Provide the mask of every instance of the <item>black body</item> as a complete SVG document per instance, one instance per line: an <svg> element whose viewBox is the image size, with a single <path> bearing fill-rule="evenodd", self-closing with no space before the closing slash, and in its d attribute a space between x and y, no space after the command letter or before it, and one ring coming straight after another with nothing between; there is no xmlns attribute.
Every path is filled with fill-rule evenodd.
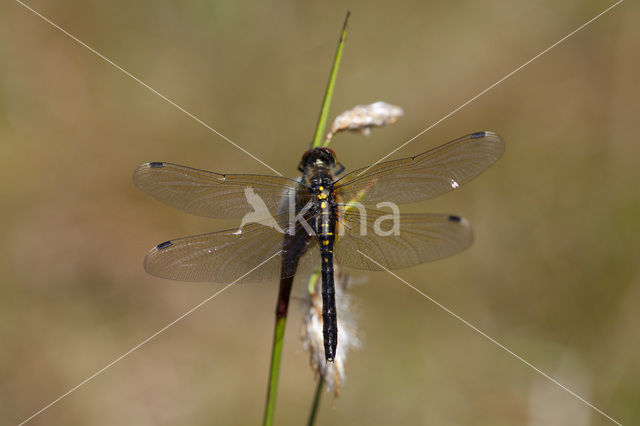
<svg viewBox="0 0 640 426"><path fill-rule="evenodd" d="M317 148L306 153L303 157L300 167L305 174L308 189L311 194L311 224L316 235L320 250L321 258L323 335L326 361L334 361L337 346L338 332L334 282L333 247L334 247L337 211L337 203L333 189L335 167L337 163L334 152L326 148Z"/></svg>

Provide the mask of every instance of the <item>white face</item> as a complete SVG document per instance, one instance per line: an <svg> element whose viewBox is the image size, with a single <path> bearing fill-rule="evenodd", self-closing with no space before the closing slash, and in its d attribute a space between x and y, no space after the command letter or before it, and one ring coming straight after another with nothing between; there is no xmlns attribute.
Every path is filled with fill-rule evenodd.
<svg viewBox="0 0 640 426"><path fill-rule="evenodd" d="M314 150L310 152L304 157L302 162L301 167L304 171L316 170L320 168L324 168L329 169L330 173L335 167L336 163L335 154L330 150L322 148Z"/></svg>

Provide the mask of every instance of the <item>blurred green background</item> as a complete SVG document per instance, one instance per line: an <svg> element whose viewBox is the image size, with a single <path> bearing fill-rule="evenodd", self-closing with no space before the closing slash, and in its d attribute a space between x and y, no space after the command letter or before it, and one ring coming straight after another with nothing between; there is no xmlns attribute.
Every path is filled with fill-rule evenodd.
<svg viewBox="0 0 640 426"><path fill-rule="evenodd" d="M496 130L507 142L507 153L486 173L454 193L408 208L412 211L457 213L469 218L477 240L470 250L450 259L400 272L401 276L622 423L640 425L640 308L640 182L637 120L640 109L638 3L628 0L407 146L393 157L412 155L476 130ZM220 172L271 172L20 5L7 0L0 5L0 267L0 424L17 424L216 291L221 285L175 283L145 275L141 262L148 248L170 238L223 229L239 224L192 217L159 204L134 188L130 176L138 163L168 161ZM347 6L352 18L331 117L357 104L383 100L403 107L407 114L396 124L369 136L339 135L331 144L348 170L372 163L612 4L602 1L366 2L280 2L30 1L31 6L279 171L295 177L297 163L312 136L339 31ZM354 309L364 346L348 358L348 380L338 401L325 396L317 424L371 424L604 425L613 423L386 273L354 273ZM241 425L261 423L269 362L277 283L233 287L32 420L30 424ZM315 381L300 341L304 285L297 283L285 343L276 424L297 425L306 421Z"/></svg>

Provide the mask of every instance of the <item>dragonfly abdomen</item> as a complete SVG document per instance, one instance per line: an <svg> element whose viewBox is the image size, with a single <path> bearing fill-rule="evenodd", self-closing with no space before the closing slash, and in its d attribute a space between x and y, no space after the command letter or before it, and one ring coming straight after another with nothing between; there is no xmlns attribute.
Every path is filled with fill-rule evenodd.
<svg viewBox="0 0 640 426"><path fill-rule="evenodd" d="M325 355L327 361L334 361L337 346L338 334L336 307L335 298L334 275L333 263L332 258L328 257L328 261L322 263L322 290L323 310L322 314L323 318L323 332Z"/></svg>
<svg viewBox="0 0 640 426"><path fill-rule="evenodd" d="M325 356L328 362L334 360L337 346L338 330L335 298L333 253L335 220L332 212L326 214L323 208L320 219L319 217L320 230L317 234L322 259L321 261L322 289L323 311L323 332L325 351Z"/></svg>

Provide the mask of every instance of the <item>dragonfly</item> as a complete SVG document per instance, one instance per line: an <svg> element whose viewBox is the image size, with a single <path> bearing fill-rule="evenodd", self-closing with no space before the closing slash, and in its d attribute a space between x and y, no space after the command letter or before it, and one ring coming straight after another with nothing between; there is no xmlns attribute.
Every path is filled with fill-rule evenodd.
<svg viewBox="0 0 640 426"><path fill-rule="evenodd" d="M451 214L411 214L395 211L392 215L381 207L423 201L454 190L480 174L500 158L506 147L499 134L485 131L469 134L412 157L382 162L346 173L333 150L324 147L311 149L303 155L298 168L302 172L299 178L251 174L222 174L164 162L152 162L140 165L134 172L133 181L136 187L162 203L190 214L217 219L242 218L242 225L238 228L174 239L160 243L149 251L144 260L144 269L152 275L170 280L227 283L233 282L252 283L308 276L319 267L322 280L322 310L325 359L333 362L337 348L338 331L334 284L334 261L342 267L371 271L403 269L451 256L469 247L474 239L467 219ZM392 225L382 229L384 221L391 221Z"/></svg>

